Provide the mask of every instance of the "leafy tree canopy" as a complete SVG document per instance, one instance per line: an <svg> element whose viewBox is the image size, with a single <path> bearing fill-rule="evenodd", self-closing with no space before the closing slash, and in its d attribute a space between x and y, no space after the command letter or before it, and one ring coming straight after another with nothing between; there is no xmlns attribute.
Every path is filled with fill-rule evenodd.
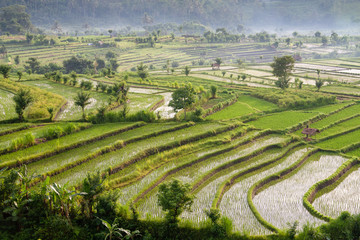
<svg viewBox="0 0 360 240"><path fill-rule="evenodd" d="M35 30L35 29L30 20L30 15L25 11L26 7L22 5L12 5L10 6L4 7L0 9L0 28L1 32L7 32L11 34L23 34L30 31L31 32Z"/></svg>

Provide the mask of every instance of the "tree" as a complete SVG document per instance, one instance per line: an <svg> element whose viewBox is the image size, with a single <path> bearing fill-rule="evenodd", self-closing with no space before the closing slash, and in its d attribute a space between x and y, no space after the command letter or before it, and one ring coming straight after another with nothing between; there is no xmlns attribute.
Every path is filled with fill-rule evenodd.
<svg viewBox="0 0 360 240"><path fill-rule="evenodd" d="M318 77L315 83L316 87L317 87L317 91L320 91L320 88L324 85L324 81L321 79L320 78L320 71L321 70L317 69L317 73Z"/></svg>
<svg viewBox="0 0 360 240"><path fill-rule="evenodd" d="M328 38L326 36L322 36L322 42L323 46L326 46L328 42Z"/></svg>
<svg viewBox="0 0 360 240"><path fill-rule="evenodd" d="M108 60L110 61L111 70L116 71L117 71L117 69L119 66L119 64L118 64L116 59L112 59Z"/></svg>
<svg viewBox="0 0 360 240"><path fill-rule="evenodd" d="M31 95L29 90L20 89L14 96L13 99L15 103L15 109L17 114L18 114L20 122L21 120L22 122L24 118L23 115L24 111L34 100L34 99Z"/></svg>
<svg viewBox="0 0 360 240"><path fill-rule="evenodd" d="M53 107L47 107L47 110L50 116L49 119L51 121L53 117L54 109Z"/></svg>
<svg viewBox="0 0 360 240"><path fill-rule="evenodd" d="M75 71L73 71L70 73L70 77L72 78L72 85L75 86L76 86L77 80L77 75Z"/></svg>
<svg viewBox="0 0 360 240"><path fill-rule="evenodd" d="M292 35L293 37L297 37L298 35L298 33L296 31L292 33Z"/></svg>
<svg viewBox="0 0 360 240"><path fill-rule="evenodd" d="M177 225L178 221L178 216L185 210L189 210L193 202L193 196L189 195L191 188L189 184L184 184L176 179L169 183L164 183L159 186L159 192L157 195L158 199L158 203L162 210L166 212L166 223L173 225Z"/></svg>
<svg viewBox="0 0 360 240"><path fill-rule="evenodd" d="M221 58L216 58L215 61L219 66L223 63Z"/></svg>
<svg viewBox="0 0 360 240"><path fill-rule="evenodd" d="M103 225L107 228L108 232L105 237L104 240L108 240L106 239L112 240L113 238L114 237L122 239L123 235L120 233L122 232L126 234L126 239L133 239L135 235L136 236L141 234L140 233L138 230L135 230L132 234L130 230L127 230L122 228L118 228L118 224L114 223L118 220L116 218L112 224L111 224L105 220L101 219L100 219Z"/></svg>
<svg viewBox="0 0 360 240"><path fill-rule="evenodd" d="M93 174L88 173L86 178L83 181L81 188L81 192L85 193L87 193L83 195L84 202L82 203L83 207L82 205L83 214L87 215L90 219L92 217L93 209L94 205L95 197L104 191L105 188L103 184L104 180L101 176L100 172L98 171L97 173Z"/></svg>
<svg viewBox="0 0 360 240"><path fill-rule="evenodd" d="M289 77L294 66L295 61L293 57L291 56L284 56L282 57L276 57L274 58L274 62L270 65L273 69L273 75L279 78L279 79L276 83L277 86L283 89L288 88L290 84L288 84L290 80Z"/></svg>
<svg viewBox="0 0 360 240"><path fill-rule="evenodd" d="M117 56L114 52L110 51L108 51L105 56L107 60L108 58L108 60L116 58Z"/></svg>
<svg viewBox="0 0 360 240"><path fill-rule="evenodd" d="M0 73L4 76L2 77L7 78L9 77L10 69L11 71L11 66L3 64L1 65L0 66Z"/></svg>
<svg viewBox="0 0 360 240"><path fill-rule="evenodd" d="M246 74L243 74L241 77L244 82L247 77Z"/></svg>
<svg viewBox="0 0 360 240"><path fill-rule="evenodd" d="M147 71L147 65L142 64L144 63L139 63L141 64L137 66L137 73L140 78L144 81L148 76L149 75Z"/></svg>
<svg viewBox="0 0 360 240"><path fill-rule="evenodd" d="M172 95L172 99L169 104L170 107L174 108L174 111L178 111L179 110L184 109L184 118L186 121L186 111L195 101L195 93L192 87L188 86L184 87L186 88L181 88L176 90Z"/></svg>
<svg viewBox="0 0 360 240"><path fill-rule="evenodd" d="M317 32L316 31L314 35L316 38L320 38L321 37L321 33L318 31Z"/></svg>
<svg viewBox="0 0 360 240"><path fill-rule="evenodd" d="M82 108L83 116L84 121L86 118L85 111L85 107L90 104L90 93L85 93L81 91L82 92L78 92L77 96L74 98L74 102L76 106L78 106Z"/></svg>
<svg viewBox="0 0 360 240"><path fill-rule="evenodd" d="M21 71L17 71L18 81L20 81L22 77L23 73Z"/></svg>
<svg viewBox="0 0 360 240"><path fill-rule="evenodd" d="M29 69L33 72L31 73L36 73L38 72L40 67L40 63L37 58L32 57L30 58L26 61L27 64L29 64L25 66L25 69Z"/></svg>
<svg viewBox="0 0 360 240"><path fill-rule="evenodd" d="M210 98L214 98L212 99L216 98L217 92L217 87L213 85L210 87L211 92L211 96L213 96Z"/></svg>
<svg viewBox="0 0 360 240"><path fill-rule="evenodd" d="M94 67L93 62L89 60L84 59L75 57L74 56L69 59L62 62L65 69L66 73L70 73L70 72L74 71L81 74L85 73L88 69L93 69Z"/></svg>
<svg viewBox="0 0 360 240"><path fill-rule="evenodd" d="M222 76L225 77L226 71L222 71Z"/></svg>
<svg viewBox="0 0 360 240"><path fill-rule="evenodd" d="M190 73L191 69L187 66L185 66L184 71L184 72L187 77Z"/></svg>
<svg viewBox="0 0 360 240"><path fill-rule="evenodd" d="M34 31L35 29L30 20L30 16L26 11L26 7L22 5L18 5L16 4L10 6L4 7L0 9L0 31L3 33L7 32L11 34L24 34L30 31Z"/></svg>
<svg viewBox="0 0 360 240"><path fill-rule="evenodd" d="M17 55L14 59L15 64L18 65L20 64L20 57Z"/></svg>
<svg viewBox="0 0 360 240"><path fill-rule="evenodd" d="M112 36L112 34L113 30L109 29L108 31L110 35L110 39Z"/></svg>
<svg viewBox="0 0 360 240"><path fill-rule="evenodd" d="M286 39L287 46L289 46L291 41L291 39L289 38Z"/></svg>

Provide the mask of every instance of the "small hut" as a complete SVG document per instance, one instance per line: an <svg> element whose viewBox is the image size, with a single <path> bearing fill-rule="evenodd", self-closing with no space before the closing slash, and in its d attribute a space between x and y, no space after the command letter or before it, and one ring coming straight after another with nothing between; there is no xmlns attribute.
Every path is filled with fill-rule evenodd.
<svg viewBox="0 0 360 240"><path fill-rule="evenodd" d="M214 70L219 70L220 68L220 64L216 63L214 63L211 65L213 71Z"/></svg>
<svg viewBox="0 0 360 240"><path fill-rule="evenodd" d="M305 139L309 141L313 139L309 138L315 135L315 134L320 133L320 130L313 128L309 128L308 124L306 127L306 128L303 129L302 134L306 135Z"/></svg>

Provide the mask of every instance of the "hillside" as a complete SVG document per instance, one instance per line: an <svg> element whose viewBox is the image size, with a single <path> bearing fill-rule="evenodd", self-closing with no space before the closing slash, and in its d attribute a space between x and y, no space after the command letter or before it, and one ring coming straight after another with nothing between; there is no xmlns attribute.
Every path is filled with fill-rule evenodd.
<svg viewBox="0 0 360 240"><path fill-rule="evenodd" d="M16 4L26 5L28 11L32 16L32 20L37 26L50 27L56 20L65 25L76 25L80 28L87 24L91 26L99 26L103 24L120 27L131 26L142 26L170 22L181 23L185 21L197 21L205 25L215 27L223 26L236 28L240 23L248 28L262 29L266 27L290 29L295 26L299 28L308 24L314 28L338 29L345 26L350 27L349 24L357 25L357 14L360 3L354 0L316 0L312 1L308 0L301 1L297 0L257 0L253 1L245 0L223 0L219 1L213 0L184 0L180 1L174 0L159 1L155 0L124 0L120 1L112 0L95 0L85 1L81 0L61 1L44 0L40 2L35 0L28 1L20 0L1 0L0 7Z"/></svg>

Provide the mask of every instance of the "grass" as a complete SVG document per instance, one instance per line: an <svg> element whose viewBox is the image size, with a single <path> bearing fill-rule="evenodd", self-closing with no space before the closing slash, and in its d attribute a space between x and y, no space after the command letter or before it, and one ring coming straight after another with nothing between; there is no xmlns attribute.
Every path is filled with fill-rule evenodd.
<svg viewBox="0 0 360 240"><path fill-rule="evenodd" d="M295 125L301 122L303 122L312 118L318 115L318 113L314 112L292 111L283 111L285 112L276 113L266 116L260 118L256 120L249 122L248 123L256 127L257 128L263 129L282 130Z"/></svg>

